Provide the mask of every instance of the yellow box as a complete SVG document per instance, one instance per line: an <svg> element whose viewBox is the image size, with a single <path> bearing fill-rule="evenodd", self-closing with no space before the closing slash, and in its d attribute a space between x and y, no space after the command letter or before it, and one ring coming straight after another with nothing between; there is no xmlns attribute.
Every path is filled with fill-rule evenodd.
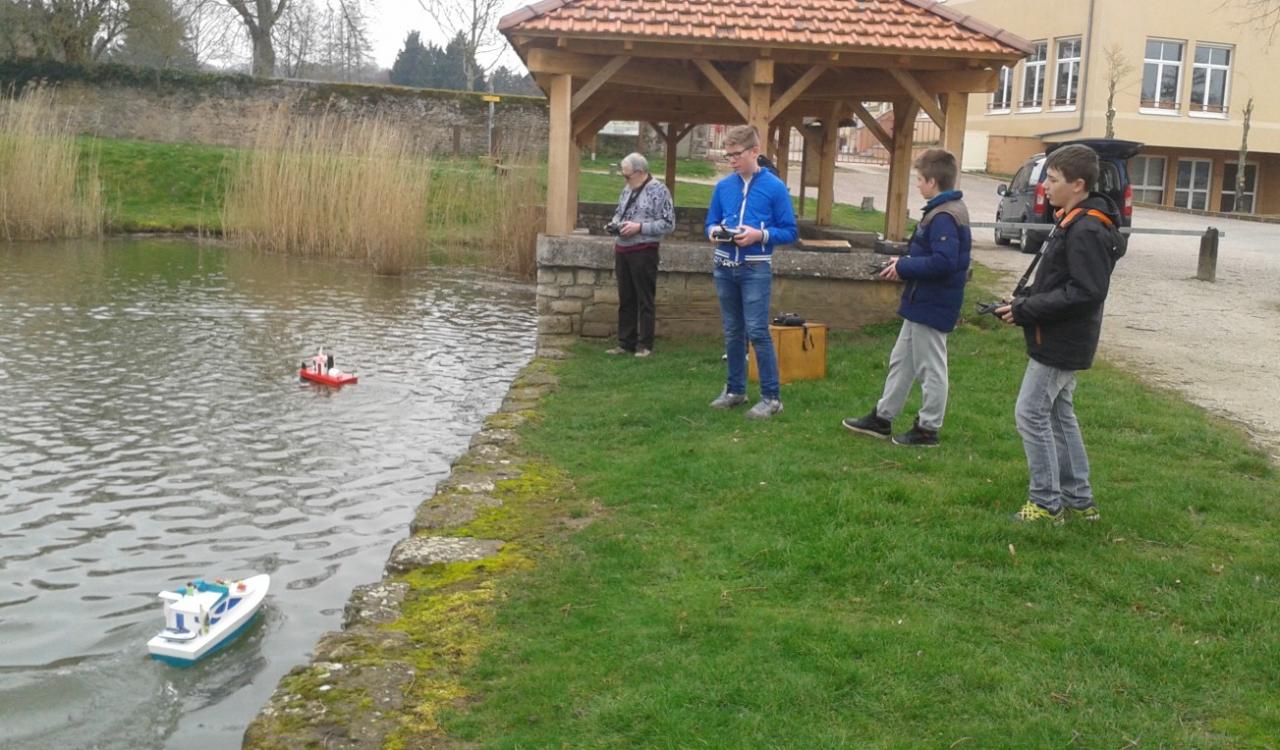
<svg viewBox="0 0 1280 750"><path fill-rule="evenodd" d="M769 326L770 334L778 360L779 378L781 384L803 380L825 379L827 356L827 326L823 323L808 322L805 326ZM748 347L748 379L757 382L759 378L753 347Z"/></svg>

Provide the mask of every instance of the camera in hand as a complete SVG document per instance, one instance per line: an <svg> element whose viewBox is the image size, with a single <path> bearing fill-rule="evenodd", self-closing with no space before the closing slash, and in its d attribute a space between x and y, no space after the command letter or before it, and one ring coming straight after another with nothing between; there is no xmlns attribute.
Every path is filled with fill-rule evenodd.
<svg viewBox="0 0 1280 750"><path fill-rule="evenodd" d="M989 314L995 316L997 315L995 311L999 308L1010 304L1010 302L1006 300L1000 300L986 303L978 303L976 307L977 313L980 315L985 315Z"/></svg>
<svg viewBox="0 0 1280 750"><path fill-rule="evenodd" d="M715 241L720 242L731 242L736 235L736 232L728 228L721 223L713 227L710 237Z"/></svg>
<svg viewBox="0 0 1280 750"><path fill-rule="evenodd" d="M621 225L616 222L610 222L604 226L604 230L609 234L615 236L620 235Z"/></svg>
<svg viewBox="0 0 1280 750"><path fill-rule="evenodd" d="M874 261L870 262L867 268L868 274L872 276L877 276L892 264L893 260L884 260L882 261Z"/></svg>

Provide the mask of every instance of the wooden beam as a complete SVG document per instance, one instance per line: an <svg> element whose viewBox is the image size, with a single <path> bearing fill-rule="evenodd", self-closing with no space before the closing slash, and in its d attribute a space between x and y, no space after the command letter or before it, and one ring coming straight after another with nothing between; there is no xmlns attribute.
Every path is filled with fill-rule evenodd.
<svg viewBox="0 0 1280 750"><path fill-rule="evenodd" d="M546 230L548 235L567 235L572 231L574 220L569 219L570 201L570 154L573 141L571 122L572 76L565 74L552 76L550 83L549 106L548 160Z"/></svg>
<svg viewBox="0 0 1280 750"><path fill-rule="evenodd" d="M610 86L644 87L667 92L690 93L712 93L709 89L705 89L698 77L691 73L683 63L663 60L645 60L643 65L631 65L617 71L609 79ZM617 55L603 56L589 55L557 49L533 48L529 52L526 63L529 69L541 83L545 74L566 74L589 79L598 74Z"/></svg>
<svg viewBox="0 0 1280 750"><path fill-rule="evenodd" d="M648 121L648 125L654 129L665 141L668 137L668 132L658 122L654 121Z"/></svg>
<svg viewBox="0 0 1280 750"><path fill-rule="evenodd" d="M778 177L786 184L789 167L790 138L792 126L789 121L784 121L778 126L779 130L776 165L778 170Z"/></svg>
<svg viewBox="0 0 1280 750"><path fill-rule="evenodd" d="M892 136L886 132L877 120L865 107L861 102L854 101L849 103L855 115L875 138L885 147L887 151L892 152L894 145Z"/></svg>
<svg viewBox="0 0 1280 750"><path fill-rule="evenodd" d="M602 94L593 98L578 111L574 113L574 132L575 138L579 138L589 124L597 119L602 115L607 115L616 101L616 96Z"/></svg>
<svg viewBox="0 0 1280 750"><path fill-rule="evenodd" d="M886 202L885 238L892 241L902 241L905 237L905 230L907 219L907 201L912 163L912 149L916 116L920 105L913 99L894 101L894 146L890 156L890 169L888 191Z"/></svg>
<svg viewBox="0 0 1280 750"><path fill-rule="evenodd" d="M943 142L944 148L955 156L958 167L962 167L968 102L969 97L967 93L951 92L945 95L946 108L945 113L945 125L943 129ZM962 172L957 173L957 187Z"/></svg>
<svg viewBox="0 0 1280 750"><path fill-rule="evenodd" d="M774 61L769 59L757 59L750 63L752 83L750 89L750 95L748 107L748 122L755 130L762 145L768 137L769 131Z"/></svg>
<svg viewBox="0 0 1280 750"><path fill-rule="evenodd" d="M676 152L681 133L686 131L678 131L678 123L670 122L668 126L665 139L666 151L666 160L664 180L674 202L676 187L676 168L677 156Z"/></svg>
<svg viewBox="0 0 1280 750"><path fill-rule="evenodd" d="M889 68L888 71L940 128L945 126L945 117L937 101L936 95L929 93L910 72L896 68Z"/></svg>
<svg viewBox="0 0 1280 750"><path fill-rule="evenodd" d="M807 71L784 93L773 102L770 109L770 121L777 119L786 108L802 94L826 71L826 67L822 65L814 65Z"/></svg>
<svg viewBox="0 0 1280 750"><path fill-rule="evenodd" d="M834 178L838 147L838 132L844 104L838 102L831 105L828 116L824 118L819 175L817 206L815 221L820 226L827 226L831 225L834 200Z"/></svg>
<svg viewBox="0 0 1280 750"><path fill-rule="evenodd" d="M587 101L598 89L612 78L631 58L623 54L612 58L590 78L572 98L572 110L577 111L583 103Z"/></svg>
<svg viewBox="0 0 1280 750"><path fill-rule="evenodd" d="M745 120L750 121L750 114L748 105L714 65L704 59L693 59L694 64L740 115Z"/></svg>
<svg viewBox="0 0 1280 750"><path fill-rule="evenodd" d="M678 131L678 135L675 137L677 142L683 139L697 125L695 123L691 123L686 125Z"/></svg>

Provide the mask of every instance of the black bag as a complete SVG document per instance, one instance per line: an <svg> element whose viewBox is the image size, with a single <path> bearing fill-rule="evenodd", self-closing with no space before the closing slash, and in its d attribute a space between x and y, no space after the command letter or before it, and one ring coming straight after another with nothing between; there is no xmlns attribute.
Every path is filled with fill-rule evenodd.
<svg viewBox="0 0 1280 750"><path fill-rule="evenodd" d="M785 326L800 327L806 325L806 319L795 313L783 313L772 320L773 324L777 326Z"/></svg>

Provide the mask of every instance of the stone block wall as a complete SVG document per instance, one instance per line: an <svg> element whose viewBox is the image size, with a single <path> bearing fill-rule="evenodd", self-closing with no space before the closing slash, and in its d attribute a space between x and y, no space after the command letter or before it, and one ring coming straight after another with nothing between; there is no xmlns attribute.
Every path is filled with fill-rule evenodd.
<svg viewBox="0 0 1280 750"><path fill-rule="evenodd" d="M669 239L675 241L702 241L707 212L705 208L685 207L676 207L676 226ZM591 235L607 236L603 228L611 219L617 207L616 203L597 203L579 202L577 226L586 228ZM619 191L621 191L621 178L619 178Z"/></svg>
<svg viewBox="0 0 1280 750"><path fill-rule="evenodd" d="M541 235L538 240L537 304L538 320L538 351L562 350L580 338L609 338L616 335L618 298L611 238L579 234L566 237ZM821 253L782 248L775 251L771 316L790 311L827 324L832 330L853 330L867 324L894 320L901 285L874 279L866 271L874 256L869 249L846 253ZM722 330L719 305L712 279L712 250L708 243L675 241L662 244L656 298L657 336L670 338L717 334Z"/></svg>

